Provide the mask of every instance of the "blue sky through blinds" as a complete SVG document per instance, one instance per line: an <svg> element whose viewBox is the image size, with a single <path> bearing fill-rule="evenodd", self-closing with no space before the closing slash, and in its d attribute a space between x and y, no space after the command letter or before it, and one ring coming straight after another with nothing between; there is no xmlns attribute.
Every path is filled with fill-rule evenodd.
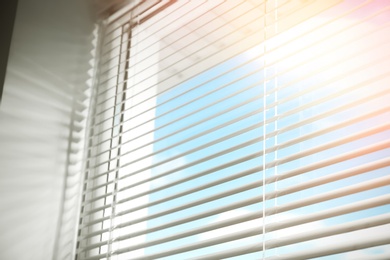
<svg viewBox="0 0 390 260"><path fill-rule="evenodd" d="M267 123L265 131L267 135L281 129L354 101L384 90L381 79L376 81L381 69L389 61L383 60L375 65L379 70L368 69L356 79L356 74L347 75L347 71L353 71L354 67L364 66L372 60L377 59L374 48L365 41L361 49L367 51L366 60L362 58L347 60L334 54L327 60L323 57L312 63L302 65L266 82L266 89L271 93L264 98L264 75L271 77L273 73L279 73L284 69L283 65L263 68L264 62L260 57L248 63L263 46L252 49L221 64L193 78L158 96L156 115L158 119L154 122L157 129L154 134L155 139L164 138L154 144L154 151L156 152L191 136L205 132L207 133L154 156L154 163L160 162L192 149L220 139L222 140L197 151L177 158L154 168L152 174L157 175L209 156L211 159L174 172L166 176L153 181L151 187L155 187L184 178L263 150L263 115L268 119L281 115L278 119ZM315 170L295 177L269 184L264 187L255 187L239 193L148 221L149 228L160 224L256 196L295 184L309 181L388 157L389 148ZM364 101L345 110L341 110L319 119L266 139L266 149L288 141L343 122L345 119L359 116L374 108L385 106L389 97L388 93ZM305 139L298 143L267 154L265 159L266 163L295 154L314 147L389 121L390 115L386 112L313 138ZM285 172L382 141L390 134L389 130L307 156L266 169L266 177ZM380 169L275 198L266 202L265 208L283 204L388 175L389 167ZM262 155L243 162L149 195L151 201L209 183L234 174L262 166ZM148 208L150 215L180 205L238 187L260 181L262 177L262 171L255 170L246 176ZM276 216L270 216L268 221L278 221L343 205L356 201L388 194L389 187L385 186L283 213ZM255 203L242 208L200 219L164 230L148 234L147 240L163 237L169 234L216 222L233 216L261 210L262 203ZM306 224L309 229L329 226L389 212L390 206L383 206ZM227 228L195 235L148 248L144 253L149 254L189 243L193 243L229 233ZM204 254L229 248L229 244L238 245L256 241L261 243L263 237L259 235L169 257L166 259L186 259L199 254ZM322 242L312 241L267 251L266 256L291 252ZM257 229L261 228L262 218L230 228L230 233L244 228ZM252 140L252 143L228 153L213 157L224 150ZM319 103L287 116L283 115L317 100ZM387 246L367 250L363 253L374 254L389 250ZM282 100L288 100L267 110L265 114L262 110L265 101L267 106ZM329 259L347 259L354 253L346 253L335 256L330 256ZM253 259L260 258L260 253L233 258L235 259ZM281 231L271 234L265 234L265 240L284 235ZM179 133L171 136L169 135L195 122L201 122ZM296 227L285 231L286 235L303 231ZM246 128L250 129L225 140L223 138ZM253 114L229 125L228 121L253 113ZM213 131L208 131L221 124L227 124L223 128ZM372 87L368 88L360 84L369 81ZM273 88L286 85L274 93ZM347 47L342 46L340 53L347 51ZM211 81L208 81L216 75L223 75ZM221 114L209 120L204 120L219 113ZM222 74L235 67L239 67L226 74ZM214 105L214 100L224 100ZM354 54L360 54L358 48ZM344 70L340 70L339 66L344 66ZM309 48L306 52L313 54ZM314 54L320 55L318 49ZM373 234L379 230L372 229ZM342 79L331 81L338 77Z"/></svg>

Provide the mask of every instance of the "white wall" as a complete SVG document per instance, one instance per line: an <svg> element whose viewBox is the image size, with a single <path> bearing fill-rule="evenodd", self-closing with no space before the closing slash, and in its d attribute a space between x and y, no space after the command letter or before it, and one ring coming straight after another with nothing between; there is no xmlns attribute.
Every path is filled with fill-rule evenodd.
<svg viewBox="0 0 390 260"><path fill-rule="evenodd" d="M71 147L69 140L74 110L83 108L76 105L76 97L83 97L82 90L86 88L87 72L89 65L93 24L93 20L87 1L73 0L19 0L4 88L3 97L0 106L0 253L0 259L70 259L70 254L62 252L62 257L54 257L57 229L59 222L66 174L73 174L67 167L68 151L70 147L74 150L79 143L76 139ZM76 122L80 127L84 122Z"/></svg>

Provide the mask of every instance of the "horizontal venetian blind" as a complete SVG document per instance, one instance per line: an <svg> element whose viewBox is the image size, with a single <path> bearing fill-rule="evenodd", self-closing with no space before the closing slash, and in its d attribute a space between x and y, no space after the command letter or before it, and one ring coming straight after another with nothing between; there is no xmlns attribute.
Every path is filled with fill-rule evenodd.
<svg viewBox="0 0 390 260"><path fill-rule="evenodd" d="M232 1L143 1L125 8L102 23L99 70L90 133L79 228L77 259L304 259L318 257L337 259L386 257L390 255L390 185L390 93L389 4L384 1L259 1Z"/></svg>

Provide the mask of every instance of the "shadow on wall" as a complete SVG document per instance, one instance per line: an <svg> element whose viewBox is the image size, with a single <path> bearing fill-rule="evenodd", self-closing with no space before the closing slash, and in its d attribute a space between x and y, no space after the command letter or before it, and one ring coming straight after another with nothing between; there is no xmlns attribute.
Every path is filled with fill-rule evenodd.
<svg viewBox="0 0 390 260"><path fill-rule="evenodd" d="M2 33L2 39L0 43L0 103L3 91L4 81L6 70L9 52L10 43L11 41L13 28L18 0L5 0L0 3L0 30Z"/></svg>
<svg viewBox="0 0 390 260"><path fill-rule="evenodd" d="M72 249L72 241L65 238L73 238L74 216L77 212L76 197L64 198L64 188L73 189L76 195L77 187L72 184L81 175L82 137L88 102L88 72L90 65L94 24L94 19L88 2L75 0L61 1L37 0L38 1L19 0L14 28L0 109L0 204L0 227L2 231L0 237L0 259L68 259ZM55 243L62 243L61 250L55 250ZM63 218L62 210L68 212L67 218ZM61 241L56 240L57 234L61 234Z"/></svg>

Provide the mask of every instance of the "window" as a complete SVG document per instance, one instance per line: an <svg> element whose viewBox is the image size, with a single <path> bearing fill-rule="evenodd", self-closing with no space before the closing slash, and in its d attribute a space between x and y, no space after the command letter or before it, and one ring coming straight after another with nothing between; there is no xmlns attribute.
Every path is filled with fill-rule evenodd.
<svg viewBox="0 0 390 260"><path fill-rule="evenodd" d="M321 257L332 259L365 259L390 256L389 173L390 160L389 53L389 7L385 1L147 1L131 5L103 21L101 26L100 61L90 133L76 259L303 259Z"/></svg>

